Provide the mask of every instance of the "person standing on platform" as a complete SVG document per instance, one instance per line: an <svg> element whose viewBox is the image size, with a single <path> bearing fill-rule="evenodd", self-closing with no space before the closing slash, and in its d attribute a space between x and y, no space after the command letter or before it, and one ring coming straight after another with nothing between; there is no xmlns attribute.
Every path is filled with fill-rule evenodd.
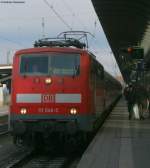
<svg viewBox="0 0 150 168"><path fill-rule="evenodd" d="M146 89L142 84L141 86L140 84L136 86L135 91L135 103L139 104L138 105L140 118L142 120L144 119L144 115L142 114L144 114L144 110L145 110L147 111L149 107L148 108L149 104L149 97Z"/></svg>
<svg viewBox="0 0 150 168"><path fill-rule="evenodd" d="M147 89L148 100L148 104L147 109L148 107L148 111L149 115L148 113L148 118L150 118L150 86L148 86Z"/></svg>
<svg viewBox="0 0 150 168"><path fill-rule="evenodd" d="M128 86L124 89L124 95L127 102L129 115L129 121L132 117L133 113L133 107L135 103L135 90L132 84L128 84L130 85Z"/></svg>

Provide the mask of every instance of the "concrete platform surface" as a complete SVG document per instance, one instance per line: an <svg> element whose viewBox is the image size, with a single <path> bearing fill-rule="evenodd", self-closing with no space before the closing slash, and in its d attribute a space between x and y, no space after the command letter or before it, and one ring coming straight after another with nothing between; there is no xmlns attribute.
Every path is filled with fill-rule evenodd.
<svg viewBox="0 0 150 168"><path fill-rule="evenodd" d="M128 113L126 103L124 99L121 99L110 115L107 120L97 134L88 148L85 152L78 165L78 168L150 168L150 121L147 117L145 120L128 120Z"/></svg>
<svg viewBox="0 0 150 168"><path fill-rule="evenodd" d="M9 106L0 106L0 117L6 115L8 115L9 111Z"/></svg>

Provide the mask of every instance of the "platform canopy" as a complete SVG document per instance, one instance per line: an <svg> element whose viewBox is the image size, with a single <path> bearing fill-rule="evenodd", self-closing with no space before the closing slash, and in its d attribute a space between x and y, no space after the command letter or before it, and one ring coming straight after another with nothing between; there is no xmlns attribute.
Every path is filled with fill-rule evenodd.
<svg viewBox="0 0 150 168"><path fill-rule="evenodd" d="M131 62L127 55L122 53L122 48L127 48L131 46L139 46L144 48L144 59L148 64L150 61L150 0L92 0L95 10L98 16L105 33L111 48L115 56L123 76L126 81L129 77L131 72L131 67L130 69Z"/></svg>
<svg viewBox="0 0 150 168"><path fill-rule="evenodd" d="M0 84L2 83L6 83L4 82L7 81L11 79L12 69L12 65L2 65L1 63L0 68Z"/></svg>

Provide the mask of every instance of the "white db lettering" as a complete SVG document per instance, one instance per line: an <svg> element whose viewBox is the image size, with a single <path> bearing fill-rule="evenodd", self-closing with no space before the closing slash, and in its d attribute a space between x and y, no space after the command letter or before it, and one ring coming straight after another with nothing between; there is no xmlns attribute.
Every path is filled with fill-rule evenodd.
<svg viewBox="0 0 150 168"><path fill-rule="evenodd" d="M55 101L55 96L51 94L44 94L46 95L42 95L42 102L47 103L54 103Z"/></svg>

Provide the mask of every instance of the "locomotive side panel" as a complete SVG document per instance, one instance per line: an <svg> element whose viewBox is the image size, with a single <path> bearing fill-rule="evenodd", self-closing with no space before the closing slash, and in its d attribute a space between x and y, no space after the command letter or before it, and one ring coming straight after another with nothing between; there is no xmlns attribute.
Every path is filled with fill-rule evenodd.
<svg viewBox="0 0 150 168"><path fill-rule="evenodd" d="M100 65L97 61L92 58L91 59L90 77L90 86L91 98L91 102L92 106L91 104L92 109L91 109L94 113L95 116L98 117L101 115L105 108L105 88L104 83L105 85L104 80L104 70L102 66L103 65Z"/></svg>

